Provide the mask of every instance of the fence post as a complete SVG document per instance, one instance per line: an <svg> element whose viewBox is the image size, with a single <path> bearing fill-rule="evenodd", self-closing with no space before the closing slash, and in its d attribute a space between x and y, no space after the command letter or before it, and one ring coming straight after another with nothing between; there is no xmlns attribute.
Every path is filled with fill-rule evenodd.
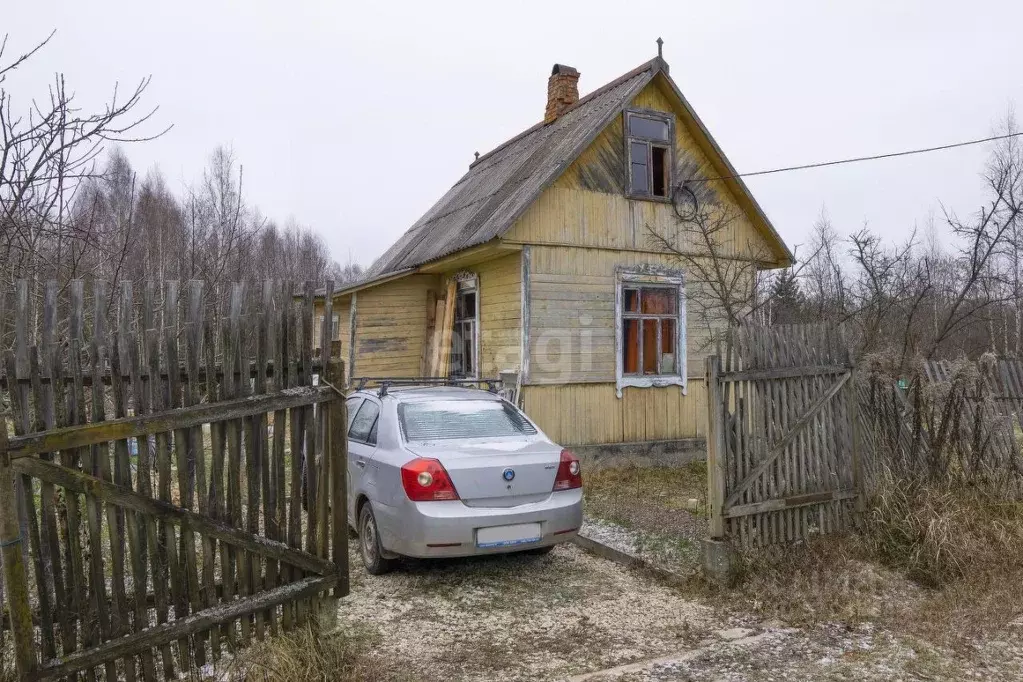
<svg viewBox="0 0 1023 682"><path fill-rule="evenodd" d="M330 404L328 410L329 420L328 431L330 442L329 453L333 459L331 472L332 476L331 494L332 528L332 561L340 572L333 596L340 598L349 594L348 543L348 516L347 481L348 453L347 428L347 407L345 397L339 394ZM328 380L336 387L345 386L345 366L343 361L333 358L328 365Z"/></svg>
<svg viewBox="0 0 1023 682"><path fill-rule="evenodd" d="M709 536L703 540L702 553L702 565L704 572L710 579L730 587L735 581L737 561L736 551L725 537L723 508L725 500L724 425L722 421L722 400L719 377L721 367L719 355L707 357L706 387L708 404L707 449Z"/></svg>
<svg viewBox="0 0 1023 682"><path fill-rule="evenodd" d="M720 357L715 355L707 358L706 383L708 411L707 436L708 496L710 531L709 532L711 538L722 538L724 534L724 526L723 507L725 499L725 465L721 443L724 425L720 422L722 409L719 377L720 369Z"/></svg>
<svg viewBox="0 0 1023 682"><path fill-rule="evenodd" d="M850 369L851 376L847 384L848 408L852 434L852 457L853 483L857 494L855 499L856 523L861 524L866 507L866 493L864 486L861 427L859 416L859 407L857 382L858 376L855 366L851 364Z"/></svg>
<svg viewBox="0 0 1023 682"><path fill-rule="evenodd" d="M19 520L15 479L8 448L7 420L0 416L0 548L6 585L6 600L11 623L16 669L20 676L25 676L36 667L34 633L29 602L27 576L22 541L23 537Z"/></svg>

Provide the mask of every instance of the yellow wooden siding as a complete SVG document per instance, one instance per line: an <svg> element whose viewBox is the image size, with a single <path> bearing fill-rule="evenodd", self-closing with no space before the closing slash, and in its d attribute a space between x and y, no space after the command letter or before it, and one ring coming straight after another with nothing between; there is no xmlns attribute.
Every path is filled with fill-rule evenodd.
<svg viewBox="0 0 1023 682"><path fill-rule="evenodd" d="M360 291L356 293L355 359L353 377L419 376L422 351L426 331L427 309L427 291L438 286L438 277L431 275L413 275Z"/></svg>
<svg viewBox="0 0 1023 682"><path fill-rule="evenodd" d="M701 245L687 234L680 235L678 219L672 206L666 202L628 199L625 195L627 161L624 150L623 117L619 114L554 184L544 192L505 235L506 240L520 243L579 245L615 249L664 251L651 237L651 232L673 236L675 249L693 253L703 252ZM726 185L719 180L706 184L723 208L734 219L717 234L723 256L767 258L771 251L762 233L758 231ZM676 114L676 181L680 166L700 168L705 175L717 173L670 101L655 82L647 86L633 101L633 106Z"/></svg>
<svg viewBox="0 0 1023 682"><path fill-rule="evenodd" d="M523 386L524 410L550 438L563 445L579 445L670 440L705 436L706 414L706 395L704 379L689 379L688 395L683 396L678 387L650 388L625 388L621 399L617 398L614 384L568 384L553 386Z"/></svg>
<svg viewBox="0 0 1023 682"><path fill-rule="evenodd" d="M520 369L521 362L521 253L516 253L505 257L488 261L467 269L479 275L479 291L480 377L496 377L501 370Z"/></svg>
<svg viewBox="0 0 1023 682"><path fill-rule="evenodd" d="M567 247L532 246L530 265L530 383L615 382L615 323L616 267L634 268L643 265L678 268L679 264L670 255ZM725 318L703 319L690 311L686 324L688 376L701 377L704 371L704 359L709 352L711 336L726 329ZM703 285L687 273L686 288L687 301L694 296L706 296Z"/></svg>
<svg viewBox="0 0 1023 682"><path fill-rule="evenodd" d="M350 327L350 306L351 296L347 296L336 298L333 304L335 311L339 316L340 357L345 363L349 363ZM350 368L346 368L347 375L350 376Z"/></svg>

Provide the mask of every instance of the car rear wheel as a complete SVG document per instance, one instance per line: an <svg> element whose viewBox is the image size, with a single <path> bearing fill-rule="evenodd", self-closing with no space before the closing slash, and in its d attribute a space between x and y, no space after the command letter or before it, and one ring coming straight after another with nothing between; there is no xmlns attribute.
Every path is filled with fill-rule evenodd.
<svg viewBox="0 0 1023 682"><path fill-rule="evenodd" d="M372 575L381 575L393 570L394 561L383 556L377 524L369 502L362 507L359 519L359 533L360 553L367 572Z"/></svg>

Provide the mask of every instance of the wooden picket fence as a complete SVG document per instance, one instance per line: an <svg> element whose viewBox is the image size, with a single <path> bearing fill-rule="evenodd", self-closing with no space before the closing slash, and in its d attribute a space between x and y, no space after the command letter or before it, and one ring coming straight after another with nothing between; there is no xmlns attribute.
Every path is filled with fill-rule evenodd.
<svg viewBox="0 0 1023 682"><path fill-rule="evenodd" d="M198 280L187 283L182 322L178 283L149 284L138 301L129 282L111 297L104 282L93 283L89 307L83 281L73 281L63 296L53 281L43 287L41 307L33 304L28 282L16 283L12 316L2 311L8 292L0 292L0 340L5 338L4 320L14 317L14 348L3 353L0 400L0 518L5 611L0 622L0 652L11 652L19 679L66 678L168 680L194 672L253 641L301 625L348 593L345 402L336 387L345 383L341 361L315 357L312 284L296 301L290 286L271 282L249 295L244 284L234 284L223 311ZM327 295L321 338L329 338L331 295Z"/></svg>
<svg viewBox="0 0 1023 682"><path fill-rule="evenodd" d="M724 352L707 359L708 413L708 479L710 510L710 535L743 546L760 546L803 539L812 534L832 532L853 526L856 506L862 504L860 421L853 385L854 367L841 329L820 325L765 327L748 325L732 329Z"/></svg>
<svg viewBox="0 0 1023 682"><path fill-rule="evenodd" d="M1019 360L990 360L972 361L961 359L957 361L937 360L922 362L917 373L899 381L879 371L865 372L859 387L861 411L864 420L865 480L870 485L884 469L898 478L926 481L956 481L962 485L981 486L1009 500L1023 499L1023 365Z"/></svg>

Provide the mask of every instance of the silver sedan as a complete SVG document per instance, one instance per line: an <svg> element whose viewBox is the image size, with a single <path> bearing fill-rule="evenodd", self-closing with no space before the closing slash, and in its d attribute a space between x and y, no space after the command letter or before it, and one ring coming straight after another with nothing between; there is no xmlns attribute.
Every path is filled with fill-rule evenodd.
<svg viewBox="0 0 1023 682"><path fill-rule="evenodd" d="M369 573L376 575L389 571L398 557L453 557L527 550L542 553L576 535L582 523L582 481L579 461L572 453L549 440L519 409L496 395L482 390L456 387L406 387L387 391L361 390L348 397L349 425L349 522L359 535L360 552Z"/></svg>

